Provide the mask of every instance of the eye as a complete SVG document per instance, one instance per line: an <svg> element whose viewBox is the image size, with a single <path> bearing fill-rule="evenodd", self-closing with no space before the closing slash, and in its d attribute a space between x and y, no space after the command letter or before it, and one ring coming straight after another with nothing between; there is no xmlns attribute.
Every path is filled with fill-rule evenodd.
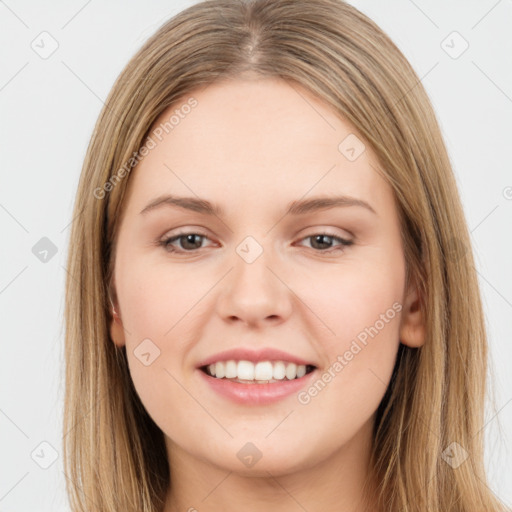
<svg viewBox="0 0 512 512"><path fill-rule="evenodd" d="M192 252L196 250L202 248L202 241L209 238L205 235L198 233L191 232L189 233L182 233L163 239L160 243L167 251L172 252ZM177 241L181 248L176 249L175 245Z"/></svg>
<svg viewBox="0 0 512 512"><path fill-rule="evenodd" d="M176 253L190 253L202 248L202 242L209 239L206 235L194 232L184 232L161 240L159 244L164 247L166 251ZM307 240L312 240L310 247L318 252L327 253L342 251L346 247L352 245L354 242L327 232L313 234L303 238L302 241ZM338 246L333 245L336 241Z"/></svg>
<svg viewBox="0 0 512 512"><path fill-rule="evenodd" d="M312 239L311 248L317 249L317 252L327 252L329 253L337 251L343 251L345 247L352 245L354 242L326 232L309 235L301 240L305 240ZM338 242L338 246L331 250L333 242Z"/></svg>

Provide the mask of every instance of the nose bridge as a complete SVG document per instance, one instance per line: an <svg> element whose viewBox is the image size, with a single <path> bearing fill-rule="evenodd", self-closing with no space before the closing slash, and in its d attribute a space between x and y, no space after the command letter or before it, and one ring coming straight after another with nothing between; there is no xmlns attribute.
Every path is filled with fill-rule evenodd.
<svg viewBox="0 0 512 512"><path fill-rule="evenodd" d="M265 247L252 236L248 236L236 247L233 262L234 267L228 278L228 283L225 287L223 295L218 302L219 314L226 318L236 317L249 323L263 321L268 318L284 318L289 315L291 308L290 298L286 287L275 274L279 273L278 268L274 268L278 259L273 257L271 245L266 243Z"/></svg>
<svg viewBox="0 0 512 512"><path fill-rule="evenodd" d="M276 278L269 269L272 265L272 261L276 259L272 257L272 250L269 243L264 245L251 236L247 236L236 248L237 255L234 259L235 265L233 283L235 287L232 291L237 293L241 299L247 295L246 300L256 303L258 300L262 300L266 295L271 295L276 296L277 290Z"/></svg>

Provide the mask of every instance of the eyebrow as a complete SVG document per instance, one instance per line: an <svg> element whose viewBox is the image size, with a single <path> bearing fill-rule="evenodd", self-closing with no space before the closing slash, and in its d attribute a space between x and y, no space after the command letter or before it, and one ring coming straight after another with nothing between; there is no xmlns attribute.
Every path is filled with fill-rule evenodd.
<svg viewBox="0 0 512 512"><path fill-rule="evenodd" d="M363 200L349 196L342 195L340 196L319 196L304 200L297 200L290 203L285 215L301 215L331 208L338 207L346 207L355 206L364 208L376 215L378 215L370 204ZM220 205L216 205L207 200L196 197L181 197L173 195L164 195L158 197L149 203L140 213L145 214L151 211L164 206L174 206L207 215L220 217L224 214Z"/></svg>

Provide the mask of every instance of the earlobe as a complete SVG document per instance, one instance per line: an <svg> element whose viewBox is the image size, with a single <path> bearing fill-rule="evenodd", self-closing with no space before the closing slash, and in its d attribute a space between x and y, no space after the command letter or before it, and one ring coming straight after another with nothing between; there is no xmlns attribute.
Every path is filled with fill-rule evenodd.
<svg viewBox="0 0 512 512"><path fill-rule="evenodd" d="M425 318L423 310L421 306L421 302L417 287L413 287L406 296L402 310L402 315L400 329L400 340L403 344L413 348L417 348L421 346L425 343Z"/></svg>
<svg viewBox="0 0 512 512"><path fill-rule="evenodd" d="M121 318L115 306L111 301L112 308L111 309L111 315L112 317L110 321L110 336L112 340L116 346L121 347L125 345L124 331Z"/></svg>

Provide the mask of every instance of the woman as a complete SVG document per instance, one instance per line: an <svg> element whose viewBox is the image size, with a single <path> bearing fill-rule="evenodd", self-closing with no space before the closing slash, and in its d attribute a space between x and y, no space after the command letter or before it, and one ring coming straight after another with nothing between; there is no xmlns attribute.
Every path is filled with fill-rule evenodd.
<svg viewBox="0 0 512 512"><path fill-rule="evenodd" d="M259 0L244 2L208 0L184 10L164 25L131 60L116 82L94 131L80 180L70 245L67 288L66 385L65 428L65 456L73 510L145 511L204 510L496 511L505 510L487 487L483 461L482 430L487 348L483 316L466 223L437 120L419 79L398 49L374 23L351 6L336 0Z"/></svg>

